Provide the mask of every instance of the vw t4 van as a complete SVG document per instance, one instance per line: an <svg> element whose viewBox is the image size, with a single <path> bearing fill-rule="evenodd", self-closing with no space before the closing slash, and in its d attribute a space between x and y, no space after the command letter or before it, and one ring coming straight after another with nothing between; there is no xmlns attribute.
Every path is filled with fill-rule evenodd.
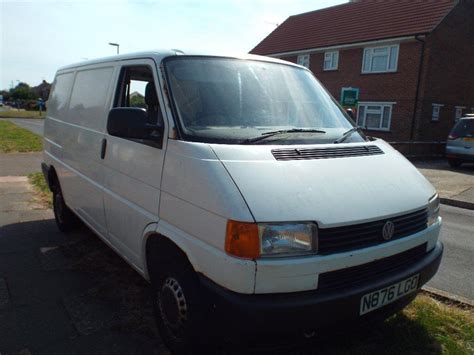
<svg viewBox="0 0 474 355"><path fill-rule="evenodd" d="M52 191L55 218L60 231L71 232L81 220L150 283L158 327L166 344L173 350L189 349L211 324L222 324L214 329L241 334L256 331L312 334L320 329L391 315L409 303L438 270L443 248L438 240L441 224L438 195L432 185L403 156L382 140L367 137L307 68L287 62L258 56L208 56L172 50L122 55L63 67L57 71L49 101L44 133L44 174Z"/></svg>

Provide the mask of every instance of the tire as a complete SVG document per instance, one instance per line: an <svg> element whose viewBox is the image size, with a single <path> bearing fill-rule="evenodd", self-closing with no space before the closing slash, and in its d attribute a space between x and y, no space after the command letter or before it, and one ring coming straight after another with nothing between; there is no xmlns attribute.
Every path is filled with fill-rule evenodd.
<svg viewBox="0 0 474 355"><path fill-rule="evenodd" d="M204 323L202 313L204 306L201 301L199 285L197 275L186 258L176 252L172 252L167 258L157 265L153 265L152 268L154 270L151 281L152 299L156 322L161 336L165 344L173 353L184 354L195 352L200 353L197 347L204 346L201 336Z"/></svg>
<svg viewBox="0 0 474 355"><path fill-rule="evenodd" d="M53 192L53 209L56 223L59 230L64 233L68 233L76 229L79 225L79 221L75 214L69 209L65 203L63 195L60 187L56 187Z"/></svg>
<svg viewBox="0 0 474 355"><path fill-rule="evenodd" d="M448 159L448 164L453 168L457 168L461 166L462 162L461 160L455 159Z"/></svg>

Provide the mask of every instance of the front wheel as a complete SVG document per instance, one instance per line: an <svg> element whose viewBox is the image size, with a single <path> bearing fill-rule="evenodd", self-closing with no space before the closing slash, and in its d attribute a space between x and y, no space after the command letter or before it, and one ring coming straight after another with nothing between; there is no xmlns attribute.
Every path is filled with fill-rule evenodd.
<svg viewBox="0 0 474 355"><path fill-rule="evenodd" d="M160 333L163 340L173 353L187 353L192 352L196 345L202 345L203 343L199 336L202 330L202 305L200 301L199 290L199 284L196 273L188 263L180 258L178 258L160 265L159 273L152 280L152 298L155 316Z"/></svg>
<svg viewBox="0 0 474 355"><path fill-rule="evenodd" d="M53 192L53 209L56 223L58 228L61 232L66 233L70 232L77 228L79 223L78 219L65 203L64 200L61 189L58 186Z"/></svg>

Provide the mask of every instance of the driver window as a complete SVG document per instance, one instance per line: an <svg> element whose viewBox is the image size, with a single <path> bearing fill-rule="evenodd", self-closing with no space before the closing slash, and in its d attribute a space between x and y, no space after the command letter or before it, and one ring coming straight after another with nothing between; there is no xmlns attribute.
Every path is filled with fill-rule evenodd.
<svg viewBox="0 0 474 355"><path fill-rule="evenodd" d="M163 120L159 104L156 87L154 82L153 75L151 68L147 66L133 66L122 68L116 100L114 107L137 107L146 109L148 117L148 123L163 126Z"/></svg>

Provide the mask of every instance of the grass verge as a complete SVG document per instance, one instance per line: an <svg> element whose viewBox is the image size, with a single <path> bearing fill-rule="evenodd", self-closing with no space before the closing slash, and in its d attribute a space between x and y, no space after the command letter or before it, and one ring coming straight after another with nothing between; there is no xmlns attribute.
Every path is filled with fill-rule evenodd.
<svg viewBox="0 0 474 355"><path fill-rule="evenodd" d="M355 329L351 332L345 332L343 337L325 341L318 346L318 353L325 354L382 354L386 355L393 354L463 354L470 355L474 354L474 309L469 307L465 308L450 304L441 302L421 292L412 303L403 310L382 323L370 325L368 329Z"/></svg>
<svg viewBox="0 0 474 355"><path fill-rule="evenodd" d="M474 354L474 311L470 306L462 307L445 303L421 293L415 300L404 312L407 318L415 321L418 325L422 327L431 340L434 348L441 347L442 353L451 354Z"/></svg>
<svg viewBox="0 0 474 355"><path fill-rule="evenodd" d="M43 174L44 173L39 172L35 173L28 174L28 179L34 188L38 195L40 201L44 204L50 208L52 207L52 192L50 191Z"/></svg>
<svg viewBox="0 0 474 355"><path fill-rule="evenodd" d="M26 152L41 151L43 148L42 143L42 139L39 135L34 134L27 130L19 127L12 123L7 121L0 121L0 153L21 152Z"/></svg>
<svg viewBox="0 0 474 355"><path fill-rule="evenodd" d="M40 113L39 111L21 111L10 110L6 111L0 111L0 117L3 118L43 118L47 115L44 111Z"/></svg>

